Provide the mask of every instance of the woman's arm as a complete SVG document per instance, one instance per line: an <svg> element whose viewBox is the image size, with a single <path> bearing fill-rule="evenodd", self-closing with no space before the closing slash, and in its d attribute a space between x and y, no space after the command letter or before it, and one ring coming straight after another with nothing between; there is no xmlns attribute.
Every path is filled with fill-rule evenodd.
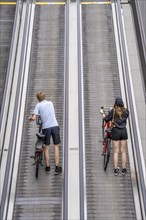
<svg viewBox="0 0 146 220"><path fill-rule="evenodd" d="M104 118L106 122L111 121L113 116L113 109L104 117L106 118Z"/></svg>

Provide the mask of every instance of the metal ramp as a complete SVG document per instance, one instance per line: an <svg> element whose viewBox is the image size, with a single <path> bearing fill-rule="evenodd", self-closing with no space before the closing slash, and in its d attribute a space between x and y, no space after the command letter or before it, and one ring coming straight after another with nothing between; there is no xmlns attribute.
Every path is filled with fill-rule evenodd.
<svg viewBox="0 0 146 220"><path fill-rule="evenodd" d="M115 97L121 95L119 75L115 41L112 11L111 5L101 5L82 5L83 41L83 53L84 85L84 95L85 117L85 122L86 166L87 203L87 219L112 220L121 220L125 219L132 220L136 219L130 171L128 157L127 160L127 166L128 172L126 176L119 175L116 178L113 173L114 168L113 165L113 148L112 151L112 155L106 172L103 171L103 159L101 155L102 151L102 144L101 126L102 120L99 111L101 106L106 106L110 107L114 102ZM119 161L119 165L121 168L121 161Z"/></svg>
<svg viewBox="0 0 146 220"><path fill-rule="evenodd" d="M32 112L37 100L35 96L36 92L41 90L45 91L47 100L51 100L54 104L57 119L61 129L61 139L62 141L63 129L63 118L64 76L64 68L63 64L64 60L64 6L56 5L47 7L38 5L35 9L35 17L33 31L33 37L31 58L29 75L29 79L25 111L25 115L21 148L21 154L19 164L19 169L17 185L16 199L14 209L13 219L18 220L35 219L61 219L62 213L62 194L63 180L62 175L54 176L54 152L53 145L50 146L51 172L49 175L44 172L45 166L40 167L38 179L35 178L35 167L31 165L33 162L29 155L33 155L35 140L35 135L37 132L37 128L34 122L32 125L28 120L28 117ZM61 142L60 149L60 164L62 165L63 146Z"/></svg>

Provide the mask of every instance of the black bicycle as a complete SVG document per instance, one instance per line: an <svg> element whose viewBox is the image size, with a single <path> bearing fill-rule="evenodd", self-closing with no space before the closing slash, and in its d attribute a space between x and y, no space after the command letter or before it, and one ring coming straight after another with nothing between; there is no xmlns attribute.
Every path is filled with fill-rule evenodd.
<svg viewBox="0 0 146 220"><path fill-rule="evenodd" d="M38 116L36 122L37 125L39 129L38 133L36 134L37 138L35 145L35 147L34 156L32 156L30 157L34 159L34 161L33 165L37 166L36 167L35 174L36 178L38 178L39 165L43 166L43 162L42 164L43 159L44 145L44 140L45 136L46 135L42 134L42 124L40 116Z"/></svg>
<svg viewBox="0 0 146 220"><path fill-rule="evenodd" d="M102 128L103 144L103 149L102 156L104 157L103 164L104 171L106 171L109 161L110 157L111 145L111 122L105 122L104 117L105 119L106 113L104 109L104 107L101 107L100 113L102 114Z"/></svg>

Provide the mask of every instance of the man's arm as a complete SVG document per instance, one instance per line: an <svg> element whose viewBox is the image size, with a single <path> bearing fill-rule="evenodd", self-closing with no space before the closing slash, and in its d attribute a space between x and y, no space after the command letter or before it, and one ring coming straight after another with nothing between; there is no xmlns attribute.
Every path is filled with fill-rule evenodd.
<svg viewBox="0 0 146 220"><path fill-rule="evenodd" d="M29 122L30 121L35 121L37 117L38 116L34 114L28 117Z"/></svg>

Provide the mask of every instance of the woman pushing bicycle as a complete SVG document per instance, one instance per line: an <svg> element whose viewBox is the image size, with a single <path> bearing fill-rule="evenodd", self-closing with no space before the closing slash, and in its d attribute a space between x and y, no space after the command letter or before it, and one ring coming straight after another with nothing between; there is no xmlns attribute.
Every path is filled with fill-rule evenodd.
<svg viewBox="0 0 146 220"><path fill-rule="evenodd" d="M119 167L118 166L118 162L119 148L121 147L122 170L122 174L126 174L126 149L128 136L126 127L128 116L129 118L129 113L128 109L124 107L124 104L122 98L118 97L115 100L114 108L106 115L104 119L106 122L111 121L112 123L112 138L114 149L114 175L118 175L120 171Z"/></svg>

